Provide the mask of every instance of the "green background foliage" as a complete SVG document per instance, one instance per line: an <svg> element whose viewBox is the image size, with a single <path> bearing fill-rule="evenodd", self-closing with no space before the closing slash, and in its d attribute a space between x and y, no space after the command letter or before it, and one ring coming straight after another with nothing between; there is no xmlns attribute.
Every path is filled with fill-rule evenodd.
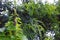
<svg viewBox="0 0 60 40"><path fill-rule="evenodd" d="M44 4L43 3L40 4L40 3L35 4L35 3L30 1L29 3L23 3L22 6L16 6L16 9L14 9L14 14L10 14L8 22L5 24L5 27L7 28L6 32L0 33L0 40L33 40L35 38L35 35L38 35L40 40L53 40L52 38L48 37L45 36L45 34L47 30L53 30L55 32L55 39L54 40L59 40L60 39L60 28L59 25L60 25L60 20L59 20L60 18L57 16L60 15L60 11L59 8L60 8L60 4L59 3L60 1L58 1L58 3L55 5L54 4L48 4L48 3ZM19 14L16 12L17 10L22 11ZM28 21L28 22L24 22L24 21ZM16 2L15 2L15 5L16 5ZM7 32L8 34L6 35ZM25 14L25 16L23 14ZM26 17L26 15L28 16ZM27 15L27 14L29 14ZM27 17L29 17L27 18ZM16 21L14 22L14 21ZM29 15L29 16L28 15ZM15 17L15 18L14 18Z"/></svg>

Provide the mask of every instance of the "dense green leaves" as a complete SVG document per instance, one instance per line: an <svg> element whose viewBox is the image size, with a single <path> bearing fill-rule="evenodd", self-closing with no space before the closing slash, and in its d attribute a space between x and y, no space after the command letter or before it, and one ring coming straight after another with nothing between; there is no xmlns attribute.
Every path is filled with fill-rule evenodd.
<svg viewBox="0 0 60 40"><path fill-rule="evenodd" d="M60 20L59 22L58 17L60 19L59 17L56 16L58 16L60 12L59 8L60 8L59 2L58 1L58 5L51 4L45 3L47 4L40 3L42 4L38 3L36 4L33 2L28 2L30 3L26 3L22 4L22 6L14 6L17 8L14 8L14 12L12 13L8 12L10 13L8 22L5 24L7 30L6 31L6 32L0 33L1 34L0 37L1 40L32 40L37 38L38 37L40 40L53 40L53 38L54 37L46 37L45 33L47 32L45 31L51 30L49 31L54 31L55 33L55 39L54 40L59 40L60 38L60 26L59 28L60 24ZM2 37L4 34L4 38ZM16 5L16 1L15 4ZM8 5L9 5L9 4L8 3ZM7 33L7 36L6 34ZM1 37L1 35L2 35L2 36ZM37 37L36 37L36 36L37 36Z"/></svg>

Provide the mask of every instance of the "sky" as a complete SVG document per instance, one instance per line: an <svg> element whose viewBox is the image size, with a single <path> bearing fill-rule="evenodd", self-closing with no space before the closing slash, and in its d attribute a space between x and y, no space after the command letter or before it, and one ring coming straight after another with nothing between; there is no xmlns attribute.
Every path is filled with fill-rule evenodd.
<svg viewBox="0 0 60 40"><path fill-rule="evenodd" d="M54 0L48 0L42 0L43 3L46 1L49 3L54 3L54 1ZM21 0L20 0L20 4L21 2ZM37 0L34 1L36 2ZM55 0L56 1L57 1L59 0Z"/></svg>
<svg viewBox="0 0 60 40"><path fill-rule="evenodd" d="M54 0L46 0L42 0L43 3L46 1L49 3L54 3ZM58 0L55 0L56 3Z"/></svg>
<svg viewBox="0 0 60 40"><path fill-rule="evenodd" d="M46 1L51 4L54 3L54 0L47 0L42 0L43 3ZM18 5L23 3L22 2L21 0L20 0L16 0L16 1ZM55 1L59 1L57 0L55 0ZM14 0L9 0L12 1ZM36 2L37 0L34 1Z"/></svg>

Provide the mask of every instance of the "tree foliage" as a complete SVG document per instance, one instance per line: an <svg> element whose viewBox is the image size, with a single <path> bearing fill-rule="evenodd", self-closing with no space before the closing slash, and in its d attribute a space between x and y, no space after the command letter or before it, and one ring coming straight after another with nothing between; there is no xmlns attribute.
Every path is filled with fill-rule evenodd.
<svg viewBox="0 0 60 40"><path fill-rule="evenodd" d="M10 8L8 8L8 14L9 16L8 17L9 19L7 23L5 23L6 31L1 33L0 34L0 40L33 40L37 38L39 39L36 40L40 39L38 40L53 40L53 38L50 36L48 37L45 35L48 30L50 31L54 31L55 35L52 37L54 37L54 40L59 40L60 38L60 26L59 28L60 24L60 19L59 21L60 17L59 19L60 16L59 3L58 1L58 5L51 4L45 3L47 4L39 3L35 4L35 3L31 1L27 3L23 3L21 7L19 4L19 6L15 6L13 9L9 10ZM8 5L10 7L10 4L7 3L6 5ZM14 4L16 5L16 3ZM12 10L12 11L11 12L11 10ZM3 39L3 37L4 37L4 38ZM38 37L39 37L40 38L38 38Z"/></svg>

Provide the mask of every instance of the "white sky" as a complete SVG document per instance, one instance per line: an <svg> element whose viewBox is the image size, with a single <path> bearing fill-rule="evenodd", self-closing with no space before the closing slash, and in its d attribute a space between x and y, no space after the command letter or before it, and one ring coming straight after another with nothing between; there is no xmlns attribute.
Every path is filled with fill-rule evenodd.
<svg viewBox="0 0 60 40"><path fill-rule="evenodd" d="M42 0L43 3L45 3L45 1L46 1L51 4L52 3L54 3L54 0L46 0ZM16 0L18 5L23 3L22 2L21 0ZM8 0L11 1L15 1L13 0ZM35 2L37 1L39 0L35 0ZM57 0L55 0L55 1L59 1Z"/></svg>
<svg viewBox="0 0 60 40"><path fill-rule="evenodd" d="M54 0L46 0L42 0L43 3L46 1L49 3L54 3ZM55 0L56 3L58 0Z"/></svg>

